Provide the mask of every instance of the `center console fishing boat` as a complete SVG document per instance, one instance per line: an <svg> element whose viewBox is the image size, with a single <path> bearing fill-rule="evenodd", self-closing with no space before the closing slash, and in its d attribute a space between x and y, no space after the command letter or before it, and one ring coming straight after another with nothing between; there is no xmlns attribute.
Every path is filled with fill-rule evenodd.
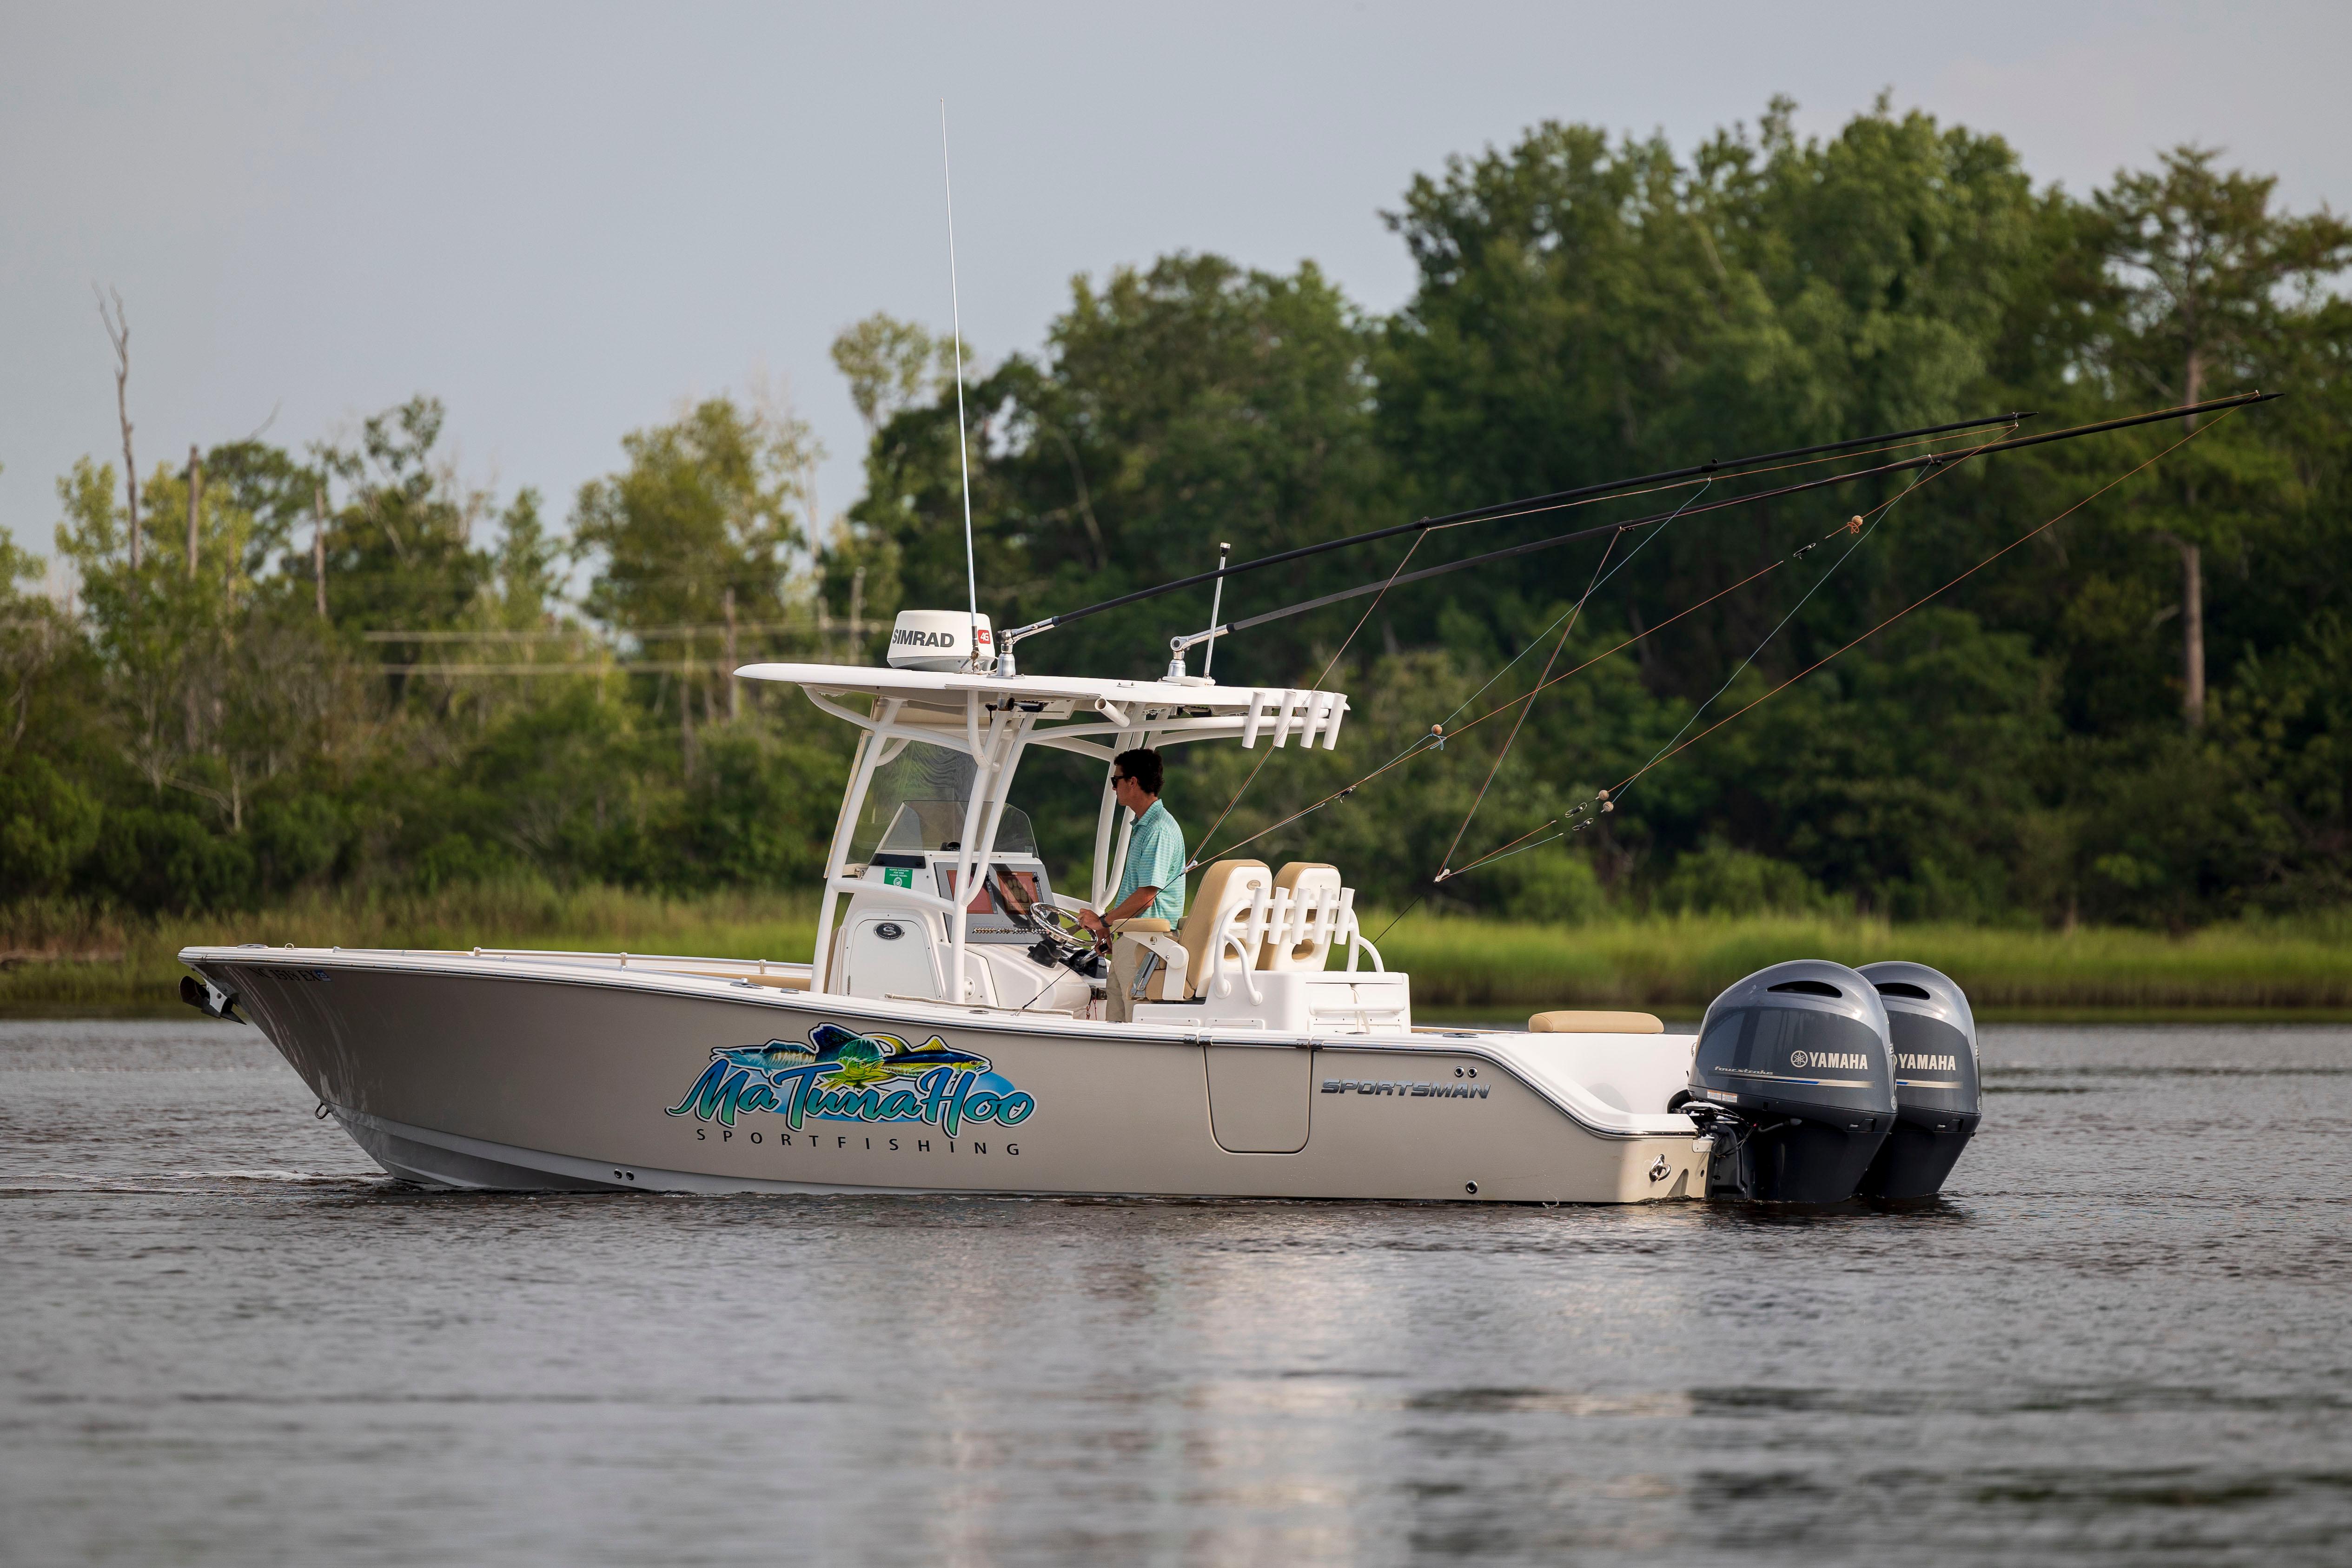
<svg viewBox="0 0 2352 1568"><path fill-rule="evenodd" d="M1695 1040L1639 1013L1552 1011L1517 1030L1416 1022L1411 983L1368 938L1342 867L1228 858L1200 870L1180 926L1139 938L1151 951L1129 1020L1108 1016L1104 964L1075 916L1108 904L1131 825L1106 786L1094 821L1091 881L1082 894L1057 885L1014 792L1023 760L1044 747L1102 767L1128 748L1229 741L1246 748L1339 747L1351 706L1341 691L990 673L940 629L981 618L919 612L903 617L889 667L755 664L739 675L798 687L816 710L860 732L825 863L812 963L577 952L188 947L183 995L211 1014L249 1019L277 1045L338 1124L394 1176L446 1187L691 1192L1095 1194L1605 1203L1726 1197L1819 1201L1931 1196L1976 1124L1975 1028L1957 987L1916 965L1885 983L1821 960L1775 966L1725 993ZM877 781L909 754L951 789L877 791Z"/></svg>
<svg viewBox="0 0 2352 1568"><path fill-rule="evenodd" d="M1223 685L1184 673L1185 651L1235 632L1403 586L1575 545L1653 538L1680 518L1909 473L1926 478L1991 455L2272 402L2258 391L2021 436L2019 411L1668 469L1320 539L1127 591L994 636L979 609L965 480L966 611L901 613L886 668L770 663L736 674L799 687L814 708L860 731L827 860L811 963L591 953L188 947L182 996L208 1013L258 1024L349 1134L396 1176L451 1187L604 1190L1206 1195L1454 1201L1909 1201L1935 1197L1981 1122L1975 1022L1960 988L1926 966L1792 960L1744 977L1714 1000L1696 1038L1667 1034L1649 1014L1549 1011L1517 1030L1417 1024L1411 985L1365 936L1344 867L1228 857L1202 867L1181 926L1134 937L1150 950L1136 988L1111 1008L1101 958L1076 917L1108 904L1129 831L1105 780L1086 896L1057 886L1013 792L1024 758L1042 747L1104 767L1128 748L1232 741L1245 748L1339 747L1350 705L1340 691ZM1676 504L1419 567L1221 622L1224 579L1432 529L1463 528L1681 489ZM1062 624L1214 583L1209 628L1171 638L1171 667L1157 681L1018 674L1012 645ZM1877 526L1857 512L1785 559L1845 535L1850 555ZM1948 589L2069 514L2063 510L1946 582ZM1702 498L1738 478L1767 479L1771 489Z"/></svg>

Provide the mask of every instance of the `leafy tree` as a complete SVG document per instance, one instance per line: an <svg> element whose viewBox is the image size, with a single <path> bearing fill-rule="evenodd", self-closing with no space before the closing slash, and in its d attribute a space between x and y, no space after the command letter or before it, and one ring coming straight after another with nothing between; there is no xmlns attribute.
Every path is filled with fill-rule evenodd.
<svg viewBox="0 0 2352 1568"><path fill-rule="evenodd" d="M491 562L473 542L474 528L488 505L488 497L460 488L453 470L433 455L446 413L439 399L422 394L364 421L356 448L324 448L318 454L325 469L346 486L348 498L331 519L326 555L330 619L341 631L432 630L450 627L469 609L488 576ZM416 660L424 644L388 643L384 649L407 663ZM393 677L395 696L404 688L399 677Z"/></svg>
<svg viewBox="0 0 2352 1568"><path fill-rule="evenodd" d="M868 441L903 410L940 394L942 384L952 393L956 348L952 340L936 338L923 327L877 311L837 333L829 350L833 361L848 382L852 400L866 427ZM968 347L965 351L967 372L975 365Z"/></svg>
<svg viewBox="0 0 2352 1568"><path fill-rule="evenodd" d="M1421 284L1385 333L1378 365L1381 434L1427 508L1447 510L1750 451L1827 441L2002 406L1985 384L2010 328L2011 280L2027 272L2042 222L2026 177L2003 141L1880 107L1827 141L1798 141L1786 101L1776 101L1757 132L1722 131L1682 164L1662 140L1612 144L1598 128L1545 123L1509 150L1449 162L1443 178L1418 177L1391 220L1416 260ZM1704 597L1893 491L1868 484L1843 494L1691 520L1649 546L1615 591L1652 620ZM1786 605L1748 594L1643 656L1657 688L1694 696L1708 690L1772 628ZM1847 573L1765 657L1766 669L1802 667L1818 627L1849 623L1879 579ZM1455 536L1464 552L1673 504L1675 494L1479 526ZM1549 594L1574 595L1593 572L1598 548L1528 557L1520 582ZM1976 480L1939 479L1932 510ZM1473 602L1479 587L1448 589Z"/></svg>
<svg viewBox="0 0 2352 1568"><path fill-rule="evenodd" d="M2326 210L2298 218L2272 210L2276 179L2217 170L2215 150L2184 145L2162 155L2158 171L2119 172L2111 188L2093 194L2094 242L2107 260L2113 324L2105 343L2111 372L2127 388L2189 403L2262 382L2264 369L2278 367L2298 304L2307 311L2321 283L2352 263L2352 226ZM2242 493L2251 489L2273 491L2294 481L2291 465L2263 460L2265 442L2252 434L2234 443L2200 443L2180 465L2176 502L2154 512L2156 535L2179 551L2181 566L2182 714L2190 729L2203 726L2206 707L2204 552L2236 540L2251 520Z"/></svg>
<svg viewBox="0 0 2352 1568"><path fill-rule="evenodd" d="M498 543L494 552L495 620L503 629L526 630L540 627L557 612L562 597L562 580L558 569L562 551L561 544L549 535L541 516L541 498L536 488L521 488L501 517Z"/></svg>
<svg viewBox="0 0 2352 1568"><path fill-rule="evenodd" d="M256 439L215 445L203 456L206 493L218 489L226 507L250 519L242 570L247 578L260 579L274 559L289 549L297 529L312 519L314 497L324 478L323 470L299 463L290 453ZM297 570L290 561L285 564L307 580L310 562L304 558Z"/></svg>
<svg viewBox="0 0 2352 1568"><path fill-rule="evenodd" d="M2031 183L2005 142L1880 104L1823 139L1796 138L1784 103L1690 150L1556 123L1415 180L1391 219L1420 275L1402 312L1368 319L1310 264L1281 275L1188 253L1076 281L1042 350L968 371L969 454L983 607L1008 625L1204 569L1225 539L1242 559L1387 521L1719 455L2024 406L2053 425L2255 384L2294 395L2233 418L1915 611L1892 618L2183 435L2155 429L1713 513L1277 622L1217 649L1221 678L1284 685L1326 677L1355 696L1340 751L1176 747L1169 791L1200 852L1336 861L1367 899L1574 924L1607 909L1861 908L1906 917L2190 925L2238 913L2336 907L2351 897L2352 706L2352 306L2330 291L2348 238L2333 216L2279 213L2269 183L2185 149L2084 200ZM192 574L184 471L141 477L148 525L136 552L117 474L86 460L60 480L59 554L78 582L69 605L16 589L31 563L0 536L0 897L84 898L133 911L234 908L311 885L432 887L485 878L667 888L803 884L824 848L849 736L727 680L727 660L812 653L799 552L813 549L831 611L962 602L962 502L953 389L936 333L877 315L835 343L867 432L867 496L827 538L797 527L813 443L795 421L714 398L625 438L616 471L580 492L569 556L529 489L504 499L462 483L445 455L442 405L423 395L364 421L353 443L298 456L256 439L207 452ZM1157 674L1171 634L1206 622L1205 589L1081 621L1023 649L1024 667ZM1229 618L1381 578L1409 555L1403 541L1230 582ZM1100 768L1048 757L1023 784L1057 870L1087 852ZM1689 499L1681 490L1430 533L1409 554L1417 566ZM318 612L306 523L328 483L328 611ZM1499 746L1553 651L1570 676L1536 700L1507 758ZM1790 554L1885 503L1863 544ZM2172 668L2186 706L2210 660L2201 729L2178 721ZM1618 809L1540 829L1608 786ZM1812 674L1717 732L1706 727L1808 669Z"/></svg>
<svg viewBox="0 0 2352 1568"><path fill-rule="evenodd" d="M20 592L16 585L37 571L36 561L0 529L0 899L59 892L95 843L100 819L100 802L56 764L72 763L89 682L77 628L47 599Z"/></svg>
<svg viewBox="0 0 2352 1568"><path fill-rule="evenodd" d="M698 403L675 423L625 436L627 469L581 487L572 528L576 549L599 562L585 606L655 658L676 661L676 673L661 678L654 706L676 708L688 770L692 768L697 706L703 724L736 711L720 691L734 692L733 681L711 660L721 652L725 625L739 619L770 622L782 616L793 549L806 544L793 518L802 473L816 455L812 435L798 421L746 412L724 397Z"/></svg>
<svg viewBox="0 0 2352 1568"><path fill-rule="evenodd" d="M1372 439L1364 329L1347 301L1311 263L1287 277L1244 269L1219 256L1183 255L1074 285L1071 308L1050 326L1044 361L1015 356L969 391L974 518L984 609L1013 624L1215 565L1216 542L1229 539L1243 558L1364 526L1381 500L1383 465ZM893 546L906 597L918 602L961 603L964 577L952 392L892 418L869 450L867 496L850 514L861 535ZM1032 668L1164 669L1169 634L1205 622L1209 594L1076 624L1024 649ZM1247 648L1221 651L1218 665L1268 680L1290 678L1312 635L1349 622L1335 615L1319 624L1280 627ZM1224 603L1266 606L1334 576L1352 581L1363 566L1328 564L1282 580L1236 580Z"/></svg>

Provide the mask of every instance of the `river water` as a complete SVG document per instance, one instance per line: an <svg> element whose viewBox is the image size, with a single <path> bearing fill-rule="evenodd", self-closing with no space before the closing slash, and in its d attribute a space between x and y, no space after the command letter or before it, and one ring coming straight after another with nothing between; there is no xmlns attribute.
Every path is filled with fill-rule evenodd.
<svg viewBox="0 0 2352 1568"><path fill-rule="evenodd" d="M202 1022L0 1023L0 1560L10 1563L2343 1563L2352 1543L2352 1029L1998 1028L1987 1031L1987 1123L1937 1208L1916 1215L1207 1202L478 1197L416 1192L376 1174L254 1030Z"/></svg>

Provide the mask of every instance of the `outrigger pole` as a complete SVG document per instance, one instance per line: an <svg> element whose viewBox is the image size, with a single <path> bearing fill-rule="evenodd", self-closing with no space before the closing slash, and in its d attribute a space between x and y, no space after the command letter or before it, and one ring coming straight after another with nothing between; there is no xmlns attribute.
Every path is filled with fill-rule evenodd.
<svg viewBox="0 0 2352 1568"><path fill-rule="evenodd" d="M2285 394L2257 392L2052 432L1987 444L1801 482L1711 503L1576 530L1358 586L1170 640L1177 657L1198 643L1403 584L1563 546L1576 541L1662 523L1681 516L1713 511L1843 484L1861 478L1951 465L1979 456L2273 400Z"/></svg>
<svg viewBox="0 0 2352 1568"><path fill-rule="evenodd" d="M1696 478L1724 476L1765 464L1815 456L1890 443L2019 422L2036 415L2028 410L1703 464L1535 496L1391 526L1282 551L1235 565L1220 564L1218 569L1139 590L999 633L1000 674L1013 674L1010 651L1018 641L1098 613L1211 581L1221 583L1223 578L1400 535L1562 507L1644 486Z"/></svg>

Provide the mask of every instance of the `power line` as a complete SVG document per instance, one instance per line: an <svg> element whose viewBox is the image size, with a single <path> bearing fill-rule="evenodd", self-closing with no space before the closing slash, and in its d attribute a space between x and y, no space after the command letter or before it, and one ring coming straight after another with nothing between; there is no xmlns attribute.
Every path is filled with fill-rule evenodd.
<svg viewBox="0 0 2352 1568"><path fill-rule="evenodd" d="M423 663L401 664L388 664L376 666L377 674L388 676L500 676L530 675L684 674L729 669L725 661L607 661L591 663L576 662L530 664Z"/></svg>
<svg viewBox="0 0 2352 1568"><path fill-rule="evenodd" d="M601 635L587 627L556 631L467 630L377 630L360 633L363 641L373 643L425 643L565 642ZM780 634L814 631L820 633L840 632L855 636L888 630L886 623L872 620L824 619L768 622L738 622L733 629L738 634ZM723 623L614 629L611 634L640 639L698 636L723 636L730 629Z"/></svg>

